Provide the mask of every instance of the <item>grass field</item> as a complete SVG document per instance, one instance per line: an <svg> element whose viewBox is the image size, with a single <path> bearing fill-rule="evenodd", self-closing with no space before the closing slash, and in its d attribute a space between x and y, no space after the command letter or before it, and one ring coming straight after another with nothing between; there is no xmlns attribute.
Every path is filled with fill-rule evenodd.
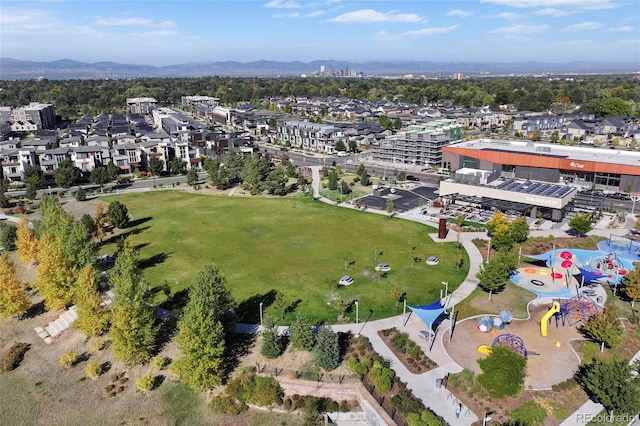
<svg viewBox="0 0 640 426"><path fill-rule="evenodd" d="M279 317L284 313L284 322L288 322L298 312L303 312L314 321L324 320L334 324L341 312L339 300L351 301L358 298L360 319L365 320L373 309L372 319L400 314L390 290L397 284L406 295L409 304L431 303L439 297L443 281L448 281L452 291L467 277L468 257L458 273L454 263L455 243L436 243L429 236L435 229L416 223L353 210L338 208L305 198L288 198L284 199L216 196L168 191L107 197L104 202L119 200L127 206L133 218L133 226L128 230L134 234L134 241L140 248L140 256L146 279L156 291L156 303L181 299L199 269L206 264L217 264L226 277L228 286L240 305L238 310L242 321L257 323L259 319L259 303L263 303L264 313ZM377 277L374 268L379 261L389 263L393 269L384 277ZM345 274L353 275L355 282L351 286L338 288L337 281ZM111 240L101 247L102 254L115 252L115 241ZM431 254L441 259L439 265L429 266L423 262ZM284 294L284 306L274 303L276 290ZM356 320L353 308L345 320ZM412 266L413 256L419 256L423 260Z"/></svg>

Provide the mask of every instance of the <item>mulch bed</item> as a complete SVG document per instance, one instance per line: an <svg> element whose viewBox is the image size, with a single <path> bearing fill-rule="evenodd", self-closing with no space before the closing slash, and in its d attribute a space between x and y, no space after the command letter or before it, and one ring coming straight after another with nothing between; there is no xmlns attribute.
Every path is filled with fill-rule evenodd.
<svg viewBox="0 0 640 426"><path fill-rule="evenodd" d="M398 332L395 327L390 329L380 330L379 329L378 334L386 345L388 346L398 360L413 374L422 374L437 367L437 364L421 351L419 357L411 357L405 347L404 353L394 346L392 340L394 333Z"/></svg>

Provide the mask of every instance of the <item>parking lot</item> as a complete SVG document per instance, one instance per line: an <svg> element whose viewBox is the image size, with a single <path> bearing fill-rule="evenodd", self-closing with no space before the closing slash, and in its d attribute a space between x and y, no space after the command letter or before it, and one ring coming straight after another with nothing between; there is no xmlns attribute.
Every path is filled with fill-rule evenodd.
<svg viewBox="0 0 640 426"><path fill-rule="evenodd" d="M434 192L439 188L424 186L416 186L410 189L394 188L390 188L386 187L381 189L374 190L374 194L365 196L361 199L364 207L380 210L386 210L387 206L387 200L392 199L394 206L394 211L398 213L403 213L421 206L427 206L439 196Z"/></svg>

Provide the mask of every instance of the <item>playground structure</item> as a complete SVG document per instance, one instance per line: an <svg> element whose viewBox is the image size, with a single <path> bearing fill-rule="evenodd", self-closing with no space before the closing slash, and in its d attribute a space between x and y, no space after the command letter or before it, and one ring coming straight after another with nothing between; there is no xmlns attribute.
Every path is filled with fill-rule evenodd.
<svg viewBox="0 0 640 426"><path fill-rule="evenodd" d="M564 325L572 326L578 323L585 321L598 314L599 310L598 305L587 296L582 295L572 298L553 301L552 305L548 312L543 316L540 322L540 332L543 337L547 337L548 327L551 317L555 317L556 329L560 324Z"/></svg>
<svg viewBox="0 0 640 426"><path fill-rule="evenodd" d="M525 346L522 338L516 335L506 333L508 334L502 334L496 337L493 342L491 346L487 345L482 345L478 346L477 351L484 354L488 354L492 353L492 347L498 345L507 347L513 350L522 356L527 357L528 353Z"/></svg>
<svg viewBox="0 0 640 426"><path fill-rule="evenodd" d="M598 280L605 279L608 284L619 284L620 282L628 272L628 270L615 252L610 252L608 254L596 257L591 261L589 265L585 265L579 269L584 278L584 282L587 283Z"/></svg>
<svg viewBox="0 0 640 426"><path fill-rule="evenodd" d="M485 316L480 319L477 325L478 330L482 332L488 333L494 330L500 330L504 329L505 325L510 323L512 319L512 315L510 311L502 310L497 317L493 317Z"/></svg>

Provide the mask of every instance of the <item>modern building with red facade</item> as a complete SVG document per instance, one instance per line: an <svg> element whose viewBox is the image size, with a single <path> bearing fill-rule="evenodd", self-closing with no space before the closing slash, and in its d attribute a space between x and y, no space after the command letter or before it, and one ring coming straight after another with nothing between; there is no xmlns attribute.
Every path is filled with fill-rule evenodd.
<svg viewBox="0 0 640 426"><path fill-rule="evenodd" d="M640 192L640 152L605 148L590 147L494 139L478 139L454 144L443 147L443 167L453 171L463 168L479 169L499 173L502 177L565 184L586 188L594 187L608 191L631 192Z"/></svg>

